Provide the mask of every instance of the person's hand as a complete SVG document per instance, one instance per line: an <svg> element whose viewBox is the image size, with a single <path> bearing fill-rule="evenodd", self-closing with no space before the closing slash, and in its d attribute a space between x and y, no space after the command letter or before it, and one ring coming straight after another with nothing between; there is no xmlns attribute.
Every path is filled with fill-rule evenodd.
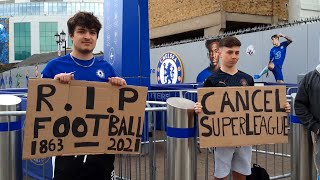
<svg viewBox="0 0 320 180"><path fill-rule="evenodd" d="M287 102L286 101L285 108L284 106L286 113L290 113L291 111L291 105Z"/></svg>
<svg viewBox="0 0 320 180"><path fill-rule="evenodd" d="M54 76L54 80L59 80L59 82L64 84L68 84L72 81L70 80L74 80L74 74L72 73L61 73L59 74L58 74Z"/></svg>
<svg viewBox="0 0 320 180"><path fill-rule="evenodd" d="M284 35L280 33L277 35L280 37L284 37Z"/></svg>
<svg viewBox="0 0 320 180"><path fill-rule="evenodd" d="M200 102L196 102L194 106L195 113L198 114L202 112L202 106Z"/></svg>
<svg viewBox="0 0 320 180"><path fill-rule="evenodd" d="M125 79L118 77L112 77L108 78L110 84L118 86L124 86L128 84L126 82Z"/></svg>

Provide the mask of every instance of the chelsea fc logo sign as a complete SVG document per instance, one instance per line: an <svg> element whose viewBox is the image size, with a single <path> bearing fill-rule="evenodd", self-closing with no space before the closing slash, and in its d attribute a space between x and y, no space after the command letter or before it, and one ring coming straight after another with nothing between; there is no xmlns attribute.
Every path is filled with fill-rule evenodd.
<svg viewBox="0 0 320 180"><path fill-rule="evenodd" d="M161 56L161 57L158 63L157 70L157 80L158 84L179 84L183 82L183 66L180 57L174 53L170 52L168 52Z"/></svg>

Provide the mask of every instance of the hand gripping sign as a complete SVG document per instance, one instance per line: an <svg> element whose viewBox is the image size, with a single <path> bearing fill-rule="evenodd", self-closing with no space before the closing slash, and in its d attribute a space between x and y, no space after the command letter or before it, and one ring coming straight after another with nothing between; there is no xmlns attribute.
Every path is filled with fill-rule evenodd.
<svg viewBox="0 0 320 180"><path fill-rule="evenodd" d="M97 154L138 154L140 148L146 101L147 87L129 86L113 86L107 83L80 81L73 81L69 84L62 84L55 80L43 79L31 79L29 82L26 121L24 132L23 159L27 159L42 158L51 156L64 155Z"/></svg>
<svg viewBox="0 0 320 180"><path fill-rule="evenodd" d="M200 145L202 148L213 147L224 147L250 145L277 143L288 143L288 118L284 108L286 101L286 97L285 86L247 87L234 87L212 88L198 88L198 98L203 107L203 113L199 114L199 127Z"/></svg>

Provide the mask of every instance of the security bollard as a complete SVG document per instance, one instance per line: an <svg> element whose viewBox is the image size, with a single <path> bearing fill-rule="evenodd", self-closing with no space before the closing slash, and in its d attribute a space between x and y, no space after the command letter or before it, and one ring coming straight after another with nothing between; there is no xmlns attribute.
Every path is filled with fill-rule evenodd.
<svg viewBox="0 0 320 180"><path fill-rule="evenodd" d="M21 143L22 137L21 138L22 121L16 121L16 116L0 116L0 180L22 180L22 147ZM21 99L15 96L11 95L0 95L0 111L16 111L16 105L20 103Z"/></svg>
<svg viewBox="0 0 320 180"><path fill-rule="evenodd" d="M291 101L292 113L290 117L290 136L291 162L291 179L294 180L315 180L316 178L316 171L313 159L313 148L310 131L302 125L298 119L295 114L294 107L294 103L296 95L296 93L292 93L291 96Z"/></svg>
<svg viewBox="0 0 320 180"><path fill-rule="evenodd" d="M166 179L171 180L196 180L196 141L196 128L194 118L194 102L190 100L182 98L175 97L167 99L167 159L166 157L167 170Z"/></svg>

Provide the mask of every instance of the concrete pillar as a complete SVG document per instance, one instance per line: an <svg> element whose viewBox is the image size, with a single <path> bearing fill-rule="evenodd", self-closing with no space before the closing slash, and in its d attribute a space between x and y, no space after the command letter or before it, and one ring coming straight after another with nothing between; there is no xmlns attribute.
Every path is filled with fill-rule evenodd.
<svg viewBox="0 0 320 180"><path fill-rule="evenodd" d="M218 25L207 28L204 29L204 37L211 37L216 36L220 34L223 34L225 29L226 28L222 28L221 24L219 25Z"/></svg>
<svg viewBox="0 0 320 180"><path fill-rule="evenodd" d="M299 0L290 0L288 6L288 12L289 16L288 18L289 22L293 22L295 20L299 20L301 16L301 1Z"/></svg>
<svg viewBox="0 0 320 180"><path fill-rule="evenodd" d="M278 0L272 0L272 20L271 20L273 25L275 25L279 23L279 12L278 14L279 9L277 8Z"/></svg>

